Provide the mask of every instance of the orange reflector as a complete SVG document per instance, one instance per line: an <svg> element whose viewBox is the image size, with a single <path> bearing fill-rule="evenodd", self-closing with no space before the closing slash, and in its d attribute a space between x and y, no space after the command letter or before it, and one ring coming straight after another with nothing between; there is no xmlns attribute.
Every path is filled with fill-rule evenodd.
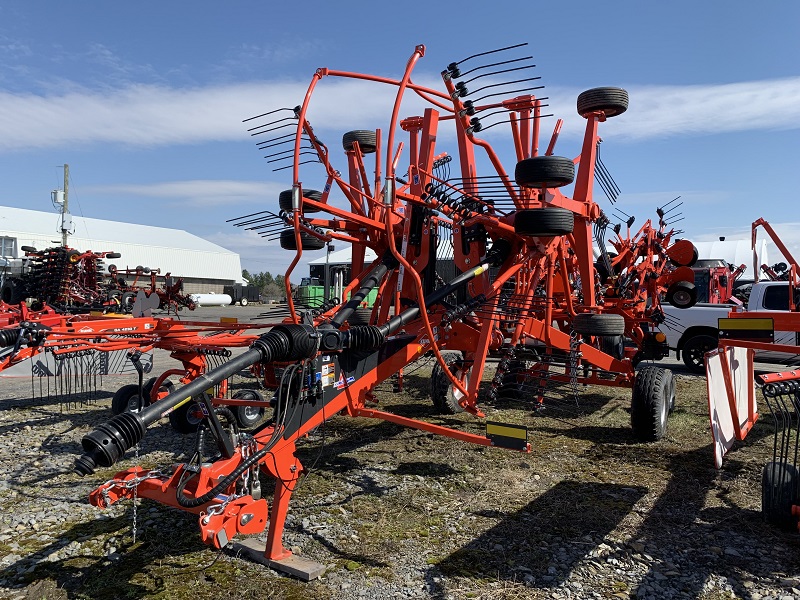
<svg viewBox="0 0 800 600"><path fill-rule="evenodd" d="M238 323L238 318L234 317L220 317L220 323Z"/></svg>
<svg viewBox="0 0 800 600"><path fill-rule="evenodd" d="M655 340L660 343L662 343L666 341L666 336L663 332L659 332L655 334Z"/></svg>

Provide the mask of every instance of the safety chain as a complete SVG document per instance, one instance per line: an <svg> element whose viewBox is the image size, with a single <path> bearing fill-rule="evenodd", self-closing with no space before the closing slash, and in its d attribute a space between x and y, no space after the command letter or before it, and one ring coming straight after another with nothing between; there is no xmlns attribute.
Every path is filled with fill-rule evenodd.
<svg viewBox="0 0 800 600"><path fill-rule="evenodd" d="M498 364L496 372L491 384L491 388L488 394L488 399L493 402L496 401L505 378L506 374L508 373L511 362L515 357L515 349L512 345L503 349L503 354Z"/></svg>
<svg viewBox="0 0 800 600"><path fill-rule="evenodd" d="M139 484L146 480L155 478L166 479L172 474L156 469L149 471L143 475L126 480L122 480L112 479L105 482L101 487L103 488L101 492L104 507L110 507L108 490L111 483L113 487L125 489L132 489L135 491Z"/></svg>
<svg viewBox="0 0 800 600"><path fill-rule="evenodd" d="M570 385L576 404L578 403L578 362L583 353L578 350L581 343L578 332L572 331L570 338L570 352L568 364L569 366L569 373Z"/></svg>
<svg viewBox="0 0 800 600"><path fill-rule="evenodd" d="M236 492L238 496L250 494L255 501L261 499L261 487L259 477L259 470L258 461L242 473L241 477L237 482ZM247 461L256 452L258 448L256 441L252 436L242 433L240 436L240 451L243 461Z"/></svg>
<svg viewBox="0 0 800 600"><path fill-rule="evenodd" d="M133 544L136 544L137 528L138 496L138 486L141 481L138 481L133 487L133 497L132 520L132 530ZM135 455L135 463L139 465L139 455L140 447L138 442L134 447ZM140 401L140 406L144 403Z"/></svg>
<svg viewBox="0 0 800 600"><path fill-rule="evenodd" d="M212 517L218 515L223 514L225 509L230 502L244 496L246 494L240 494L235 493L227 495L221 494L214 498L222 501L220 503L208 506L206 511L200 513L202 525L207 525Z"/></svg>

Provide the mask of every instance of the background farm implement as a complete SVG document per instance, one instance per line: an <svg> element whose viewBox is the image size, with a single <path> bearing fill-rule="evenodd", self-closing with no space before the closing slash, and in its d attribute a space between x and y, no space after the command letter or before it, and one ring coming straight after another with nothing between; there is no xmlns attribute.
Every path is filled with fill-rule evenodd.
<svg viewBox="0 0 800 600"><path fill-rule="evenodd" d="M652 327L664 320L660 296L687 308L697 299L690 265L697 255L691 242L677 239L665 206L657 210L658 218L632 233L633 218L613 227L592 196L595 178L611 191L610 175L598 164L599 124L627 110L628 94L620 88L595 88L579 95L576 108L587 123L580 152L574 159L553 154L562 124L558 119L542 153L541 124L547 99L529 93L540 89L529 58L512 56L521 45L480 54L450 65L442 72L444 92L414 84L410 75L426 50L418 45L399 80L321 68L314 74L302 105L268 112L249 131L271 137L260 143L277 169L292 168L292 187L279 195L277 208L232 219L234 225L251 228L296 254L285 276L289 317L253 342L248 350L141 410L122 412L84 438L76 469L84 475L113 465L144 437L148 425L189 404L201 415L200 430L216 440L215 452L154 473L137 467L120 472L93 493L90 501L101 508L136 494L198 514L203 540L222 548L237 534L256 534L269 525L263 556L272 565L307 578L319 573L315 566L301 563L281 543L290 495L304 469L295 455L297 441L336 414L374 418L481 445L529 451L526 427L490 422L483 436L380 410L374 388L393 376L401 386L403 369L424 355L435 357L431 400L442 413L465 411L484 418L479 402L482 378L491 357L500 360L487 394L494 397L511 386L529 399L532 408L546 407L550 384L568 384L574 395L583 383L632 387L631 424L639 440L656 440L663 436L675 394L671 372L650 364L634 369L636 363L666 356L664 338ZM346 131L342 138L345 166L337 169L330 150L307 120L316 86L331 77L355 78L389 87L395 93L388 129ZM289 277L305 253L334 240L352 245L352 278L341 300L329 297L314 311L298 310L292 299ZM242 431L225 407L216 407L209 389L244 368L256 369L273 392L272 417L250 432ZM491 144L477 134L502 124L510 132L514 172L511 176ZM400 119L401 101L411 95L427 104L419 115ZM262 495L258 475L261 470L276 479L271 509ZM613 232L614 257L605 250L607 232ZM319 191L303 186L308 177L319 177ZM368 316L359 309L370 295L375 298ZM440 149L447 139L458 149L453 156ZM494 83L472 85L472 81L486 76ZM367 264L367 247L378 257ZM454 267L452 276L443 277L444 269ZM511 81L497 82L512 71ZM600 260L592 251L598 241Z"/></svg>
<svg viewBox="0 0 800 600"><path fill-rule="evenodd" d="M108 318L85 315L67 315L45 314L38 320L25 320L0 330L0 372L29 359L48 357L50 359L31 361L32 395L56 398L65 403L95 399L97 387L103 376L124 371L139 373L139 383L122 386L112 398L111 408L114 414L140 410L168 393L174 386L170 376L185 384L203 375L206 370L218 365L231 356L231 349L246 347L256 339L255 330L271 327L269 323L248 324L189 321L149 317ZM256 386L254 390L233 390L227 381L221 381L215 390L218 401L232 404L234 416L243 427L251 426L262 416L267 405ZM200 419L192 410L194 405L186 404L170 413L170 422L175 430L183 433L194 432ZM172 359L180 362L181 368L169 369L144 381L144 375L153 369L152 353L155 349L168 351ZM234 398L238 394L250 399L246 404Z"/></svg>
<svg viewBox="0 0 800 600"><path fill-rule="evenodd" d="M38 250L29 246L22 246L25 255L17 272L4 273L0 290L0 320L3 313L13 312L20 303L29 301L31 310L40 311L49 307L62 314L71 314L95 312L132 313L137 299L142 308L136 312L158 308L177 314L181 308L195 309L195 304L190 297L182 293L183 280L168 273L161 277L160 270L140 266L120 270L114 263L106 265L105 260L121 258L118 252L105 252L81 251L64 246Z"/></svg>
<svg viewBox="0 0 800 600"><path fill-rule="evenodd" d="M782 343L776 339L776 332L793 332L795 341L800 332L800 283L798 263L770 224L762 218L752 223L752 242L755 272L762 271L772 281L787 281L786 289L775 288L784 298L779 303L785 310L733 310L724 318L719 319L719 346L706 354L709 406L714 444L716 466L721 469L724 456L737 441L743 441L751 431L760 417L757 398L762 397L772 419L773 433L772 458L762 469L762 514L765 520L783 529L794 531L800 530L800 423L800 370L795 368L781 372L763 372L756 375L754 363L756 350L797 356L797 344ZM758 227L763 228L778 248L786 261L770 267L758 263L755 251Z"/></svg>

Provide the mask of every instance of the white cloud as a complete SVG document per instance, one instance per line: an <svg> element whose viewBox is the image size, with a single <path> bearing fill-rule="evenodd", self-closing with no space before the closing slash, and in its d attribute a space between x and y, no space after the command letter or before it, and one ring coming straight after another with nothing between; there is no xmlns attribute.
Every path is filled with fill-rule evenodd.
<svg viewBox="0 0 800 600"><path fill-rule="evenodd" d="M800 77L713 85L673 86L629 86L630 106L624 115L610 119L602 127L602 134L608 135L619 141L626 138L631 140L715 134L742 131L772 129L796 129L800 120L800 104L796 101L800 93ZM566 115L564 133L576 134L583 129L583 119L574 119L576 92L557 88L547 88L558 117Z"/></svg>
<svg viewBox="0 0 800 600"><path fill-rule="evenodd" d="M84 193L111 195L117 194L172 199L180 201L188 200L195 204L206 206L235 204L245 202L268 201L277 205L277 196L286 188L286 184L229 180L189 180L144 184L123 184L103 186L91 186L83 188Z"/></svg>
<svg viewBox="0 0 800 600"><path fill-rule="evenodd" d="M142 146L186 144L228 140L248 140L246 129L255 123L242 123L243 118L279 107L293 108L303 100L308 82L275 81L189 89L179 89L150 85L131 85L110 93L72 87L66 93L48 95L0 93L0 151L108 143ZM800 77L706 86L630 86L631 106L627 113L604 124L604 134L633 140L751 130L798 128L800 121ZM309 118L317 132L343 132L350 129L388 127L396 88L357 80L326 78L318 84ZM564 135L579 135L584 121L575 114L574 101L580 90L548 87L550 110L565 119ZM421 102L413 93L404 100L402 116L419 114ZM442 84L430 83L434 89L440 89ZM266 134L253 140L267 139Z"/></svg>

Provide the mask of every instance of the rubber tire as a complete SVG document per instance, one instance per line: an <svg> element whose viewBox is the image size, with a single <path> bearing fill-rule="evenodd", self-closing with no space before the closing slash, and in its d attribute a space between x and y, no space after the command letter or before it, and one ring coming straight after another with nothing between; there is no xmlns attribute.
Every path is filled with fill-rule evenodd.
<svg viewBox="0 0 800 600"><path fill-rule="evenodd" d="M600 350L618 360L624 359L624 339L622 335L599 335L600 346Z"/></svg>
<svg viewBox="0 0 800 600"><path fill-rule="evenodd" d="M140 411L131 410L132 403L138 399L139 395L139 389L138 384L127 384L118 389L112 398L111 405L111 410L113 415L118 415L127 412L131 412L135 413ZM146 408L149 404L146 392L143 388L143 393L145 396L142 408Z"/></svg>
<svg viewBox="0 0 800 600"><path fill-rule="evenodd" d="M558 207L549 208L524 209L515 212L514 225L515 232L521 235L541 237L555 237L572 233L574 226L574 212Z"/></svg>
<svg viewBox="0 0 800 600"><path fill-rule="evenodd" d="M516 164L515 171L515 180L518 185L524 188L533 188L537 189L556 188L571 184L575 177L575 165L571 159L565 157L544 155L524 159Z"/></svg>
<svg viewBox="0 0 800 600"><path fill-rule="evenodd" d="M687 340L682 347L681 352L681 357L684 364L690 372L697 374L705 374L706 371L704 358L705 352L718 347L718 339L710 335L701 334L692 337Z"/></svg>
<svg viewBox="0 0 800 600"><path fill-rule="evenodd" d="M458 414L464 411L452 393L452 384L450 380L444 372L441 366L437 361L433 368L431 375L431 398L435 407L440 414ZM455 374L458 370L458 363L463 360L462 352L452 351L445 351L441 353L444 360L450 371Z"/></svg>
<svg viewBox="0 0 800 600"><path fill-rule="evenodd" d="M152 389L158 378L154 377L149 379L144 383L143 388L143 392L147 400L148 407L151 403L151 395ZM174 389L174 383L168 379L161 384L159 391L165 391L171 393Z"/></svg>
<svg viewBox="0 0 800 600"><path fill-rule="evenodd" d="M107 268L108 272L113 274L114 273L118 270L116 265L114 263L110 263Z"/></svg>
<svg viewBox="0 0 800 600"><path fill-rule="evenodd" d="M670 369L669 374L669 382L668 388L667 395L669 402L668 406L669 406L668 412L671 414L674 410L676 403L676 399L675 394L676 390L675 381L675 377L674 373Z"/></svg>
<svg viewBox="0 0 800 600"><path fill-rule="evenodd" d="M242 298L239 303L240 303L240 306L244 307L248 305L248 301L246 298Z"/></svg>
<svg viewBox="0 0 800 600"><path fill-rule="evenodd" d="M326 242L316 237L305 231L300 232L301 245L303 250L319 250L324 248ZM280 237L280 247L287 250L297 250L295 231L294 229L286 229L281 232Z"/></svg>
<svg viewBox="0 0 800 600"><path fill-rule="evenodd" d="M124 311L128 312L132 311L133 304L135 303L136 293L131 291L127 291L122 294L120 301L120 306Z"/></svg>
<svg viewBox="0 0 800 600"><path fill-rule="evenodd" d="M25 246L20 246L20 250L24 252L30 253L34 253L37 252L36 248L31 246L23 245Z"/></svg>
<svg viewBox="0 0 800 600"><path fill-rule="evenodd" d="M628 109L629 103L629 93L624 89L616 87L599 87L582 92L577 99L577 111L581 116L586 117L592 113L598 111L603 112L606 118L608 118L622 114Z"/></svg>
<svg viewBox="0 0 800 600"><path fill-rule="evenodd" d="M373 308L356 308L348 319L350 326L365 325L369 325L372 317Z"/></svg>
<svg viewBox="0 0 800 600"><path fill-rule="evenodd" d="M105 255L105 258L112 259L121 258L121 253L115 252L110 252Z"/></svg>
<svg viewBox="0 0 800 600"><path fill-rule="evenodd" d="M343 134L342 143L344 150L348 152L354 149L353 142L357 141L363 154L368 154L375 153L377 148L377 139L375 131L367 130L354 130Z"/></svg>
<svg viewBox="0 0 800 600"><path fill-rule="evenodd" d="M499 391L501 395L510 395L508 392L518 393L521 387L520 375L527 373L529 369L527 361L517 359L513 359L509 361L506 371L503 376Z"/></svg>
<svg viewBox="0 0 800 600"><path fill-rule="evenodd" d="M7 279L3 285L2 290L0 290L0 299L7 304L15 305L25 300L24 295L24 287L21 281L16 279Z"/></svg>
<svg viewBox="0 0 800 600"><path fill-rule="evenodd" d="M597 274L597 278L601 285L606 284L611 275L618 276L621 270L619 265L612 265L612 272L608 272L604 263L599 256L594 265ZM606 252L610 261L619 256L614 252Z"/></svg>
<svg viewBox="0 0 800 600"><path fill-rule="evenodd" d="M279 195L279 209L286 212L292 212L293 208L292 199L292 190L284 190ZM322 192L315 190L303 190L303 197L318 201L322 200ZM303 213L309 213L320 212L320 209L303 203L302 209Z"/></svg>
<svg viewBox="0 0 800 600"><path fill-rule="evenodd" d="M184 404L169 414L169 421L172 428L175 432L182 434L192 434L196 432L204 417L200 418L198 411L200 410L198 403L192 400Z"/></svg>
<svg viewBox="0 0 800 600"><path fill-rule="evenodd" d="M75 250L69 250L66 254L67 262L71 264L73 264L77 262L79 257L81 253L79 251Z"/></svg>
<svg viewBox="0 0 800 600"><path fill-rule="evenodd" d="M696 304L698 295L697 289L695 285L687 281L679 281L670 285L666 293L665 298L668 303L678 309L686 309L690 308Z"/></svg>
<svg viewBox="0 0 800 600"><path fill-rule="evenodd" d="M783 462L769 461L764 467L762 474L762 518L767 522L785 531L797 532L798 517L792 514L792 505L798 503L798 483L800 479L797 468L793 465Z"/></svg>
<svg viewBox="0 0 800 600"><path fill-rule="evenodd" d="M250 429L256 425L265 415L267 403L262 394L256 390L247 389L243 390L237 390L231 397L234 399L241 399L256 400L265 404L261 408L250 406L235 406L231 407L238 423L241 429Z"/></svg>
<svg viewBox="0 0 800 600"><path fill-rule="evenodd" d="M579 313L572 319L572 329L577 333L585 335L602 336L622 336L625 332L625 319L620 315L614 314Z"/></svg>
<svg viewBox="0 0 800 600"><path fill-rule="evenodd" d="M631 425L635 437L641 441L656 441L662 438L665 434L670 401L668 396L671 376L671 372L660 367L650 366L644 366L636 374L632 392L631 415Z"/></svg>

